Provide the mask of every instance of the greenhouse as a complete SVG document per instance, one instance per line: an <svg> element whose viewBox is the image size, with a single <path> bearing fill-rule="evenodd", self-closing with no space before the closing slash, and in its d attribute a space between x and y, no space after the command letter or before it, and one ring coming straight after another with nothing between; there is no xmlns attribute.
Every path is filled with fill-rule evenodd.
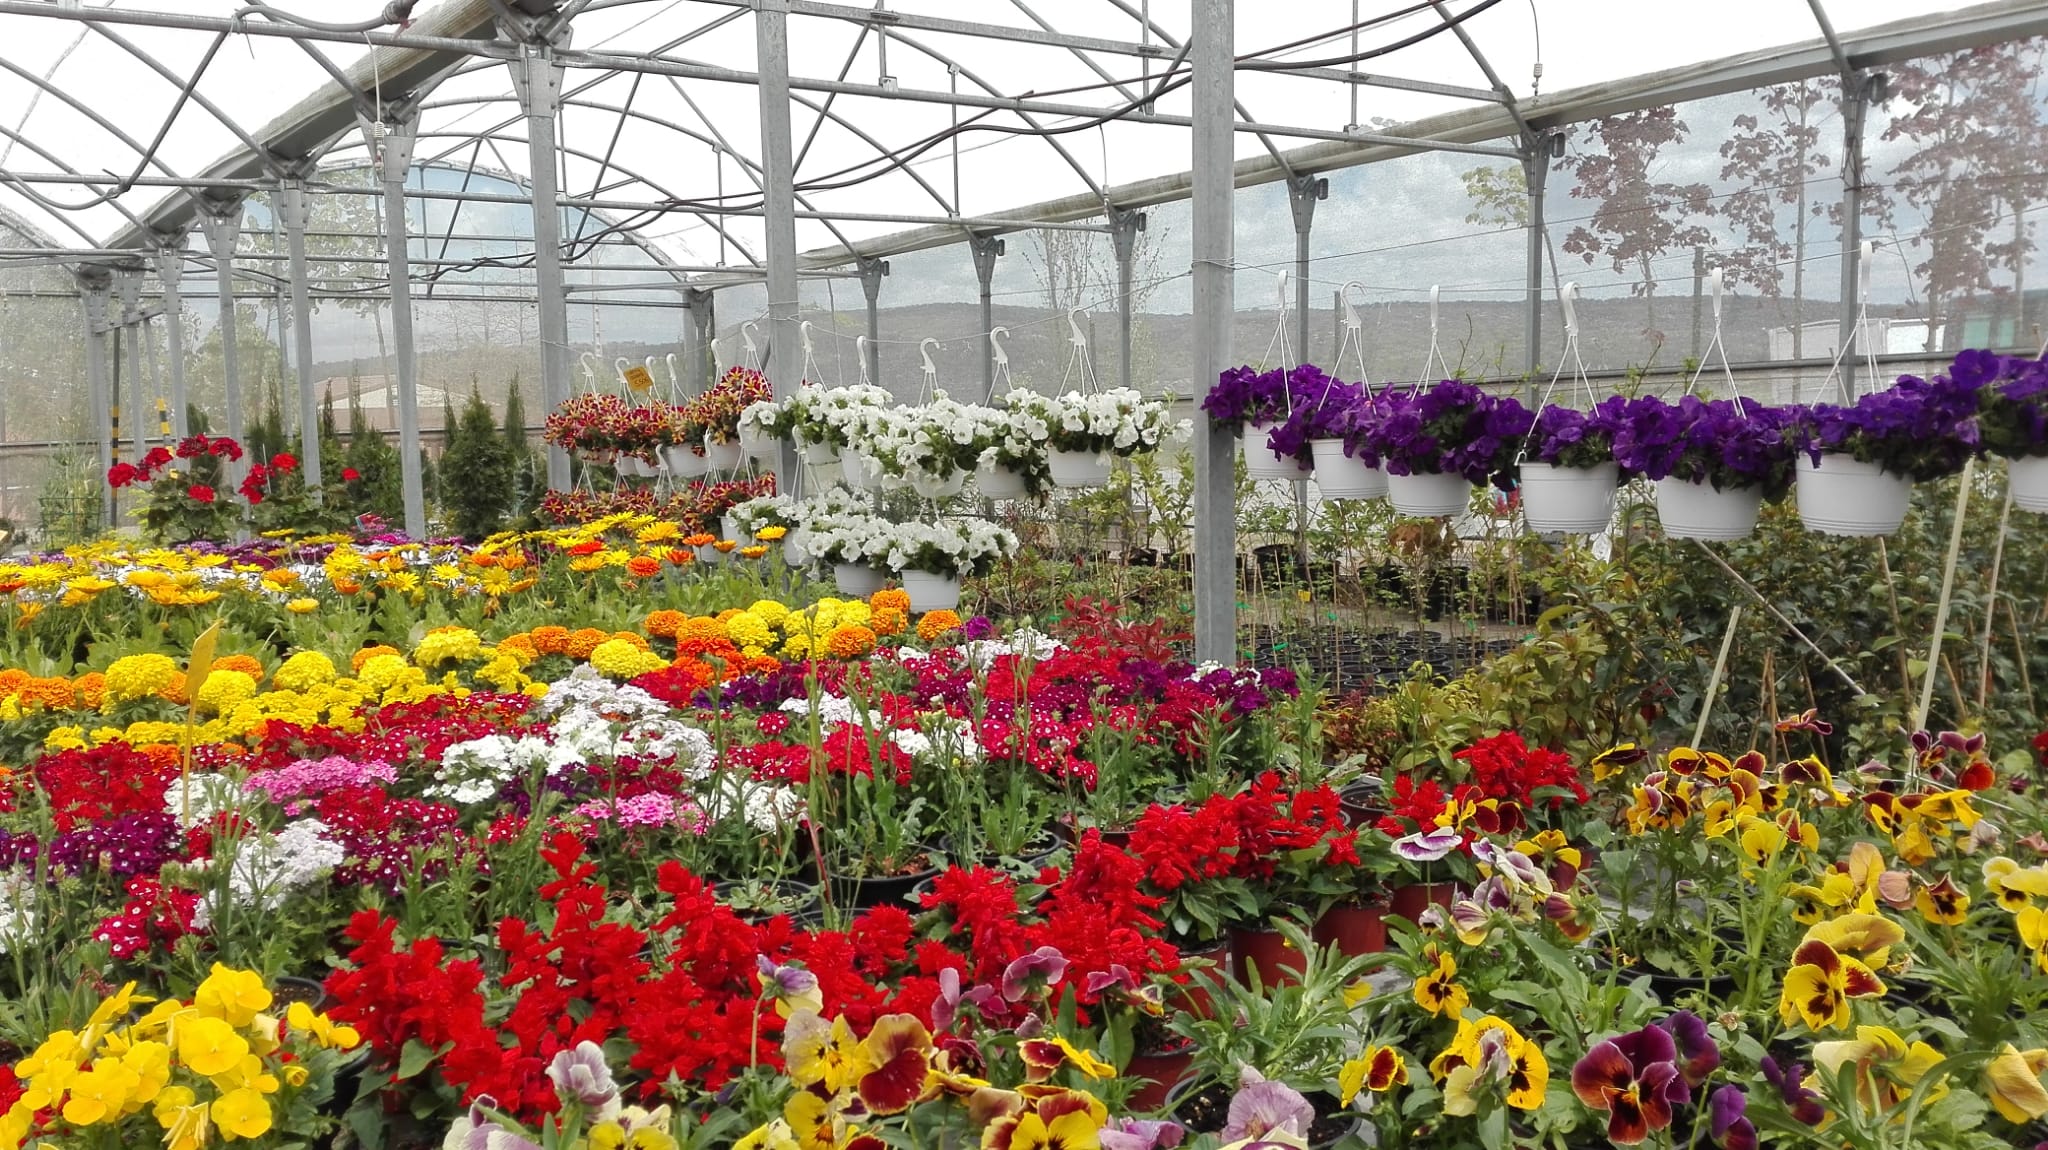
<svg viewBox="0 0 2048 1150"><path fill-rule="evenodd" d="M0 0L0 1146L390 1150L1038 1150L2048 1147L2048 338L2047 0L1730 0L1716 7L1595 0L525 0Z"/></svg>

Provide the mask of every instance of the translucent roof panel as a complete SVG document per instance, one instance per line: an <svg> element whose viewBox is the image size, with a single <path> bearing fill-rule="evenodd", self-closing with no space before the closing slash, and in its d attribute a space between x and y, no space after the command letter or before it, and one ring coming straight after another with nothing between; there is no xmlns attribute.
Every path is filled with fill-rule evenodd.
<svg viewBox="0 0 2048 1150"><path fill-rule="evenodd" d="M799 247L820 250L904 229L904 217L975 217L1187 170L1191 157L1185 125L1114 118L1146 104L1168 121L1191 113L1185 74L1161 82L1189 38L1189 4L1126 0L883 0L893 22L877 22L867 5L797 4L788 26L800 210L838 219L800 219ZM1252 156L1362 129L1397 134L1414 120L1484 105L1471 96L1489 86L1478 52L1517 99L1814 39L1819 31L1807 0L1726 0L1714 5L1644 5L1638 0L1447 0L1443 4L1299 0L1237 6L1240 115L1296 132L1237 135L1238 155ZM349 36L307 44L257 32L275 25L231 0L88 0L108 13L103 23L25 14L20 3L0 15L0 172L172 178L202 172L236 149L267 141L264 125L331 82L313 51L340 68L388 56ZM756 71L755 16L745 0L593 0L575 16L560 132L563 194L651 209L619 209L680 263L749 265L759 260L759 100L753 86L713 78L713 70ZM420 157L529 175L524 122L503 62L448 56L453 74L425 98ZM143 185L109 197L58 181L0 185L0 203L64 242L92 246L118 236L171 190ZM474 0L422 0L413 14L416 34L487 35L489 7ZM1835 0L1830 10L1844 33L1931 12L1915 0ZM334 25L374 19L381 0L328 0L304 13ZM681 77L610 70L624 53L691 73ZM329 140L335 157L362 154L363 145L344 119ZM237 29L150 27L142 23L226 19L242 13ZM1417 85L1353 87L1343 75L1352 70ZM953 108L928 97L954 92L992 106ZM1084 48L1032 41L1052 32L1091 40ZM968 23L996 26L994 38L964 34Z"/></svg>

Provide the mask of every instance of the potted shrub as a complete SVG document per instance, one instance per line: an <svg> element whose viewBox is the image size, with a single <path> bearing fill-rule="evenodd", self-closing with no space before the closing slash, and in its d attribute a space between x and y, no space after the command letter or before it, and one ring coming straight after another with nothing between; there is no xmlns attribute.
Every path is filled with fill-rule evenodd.
<svg viewBox="0 0 2048 1150"><path fill-rule="evenodd" d="M1475 385L1457 380L1444 380L1421 392L1384 394L1361 419L1357 434L1360 448L1379 457L1389 476L1389 495L1398 513L1411 516L1448 516L1465 510L1474 486L1491 482L1508 490L1516 452L1533 421L1526 408L1512 397L1492 397Z"/></svg>
<svg viewBox="0 0 2048 1150"><path fill-rule="evenodd" d="M861 415L866 409L886 407L894 400L888 391L872 385L863 384L815 392L807 396L802 393L790 402L798 409L792 415L792 432L808 463L818 467L837 466Z"/></svg>
<svg viewBox="0 0 2048 1150"><path fill-rule="evenodd" d="M750 458L771 463L776 459L781 441L791 438L795 425L799 402L806 402L811 389L807 383L798 397L785 404L768 398L756 400L742 412L737 424L737 437L742 452Z"/></svg>
<svg viewBox="0 0 2048 1150"><path fill-rule="evenodd" d="M154 446L136 465L117 461L107 472L107 483L116 490L138 484L146 487L147 501L136 514L148 538L163 543L181 544L199 540L230 540L239 525L242 510L226 492L227 471L224 462L240 461L244 451L232 437L209 437L202 433L192 435L177 444L175 450ZM245 479L241 489L245 499L261 500L261 489ZM250 474L264 470L259 463Z"/></svg>
<svg viewBox="0 0 2048 1150"><path fill-rule="evenodd" d="M1735 540L1753 533L1762 503L1780 501L1790 490L1796 453L1784 434L1791 414L1785 409L1728 400L1707 400L1688 395L1671 404L1652 396L1630 400L1614 439L1615 457L1624 469L1654 482L1659 519L1667 536L1708 540Z"/></svg>
<svg viewBox="0 0 2048 1150"><path fill-rule="evenodd" d="M1816 405L1804 414L1790 433L1808 457L1796 468L1795 495L1802 522L1813 532L1847 536L1887 535L1899 529L1907 511L1911 484L1955 475L1978 447L1977 415L1979 406L1977 389L1944 374L1929 380L1903 376L1892 388L1858 397L1851 405Z"/></svg>
<svg viewBox="0 0 2048 1150"><path fill-rule="evenodd" d="M985 574L997 561L1015 553L1019 542L1014 534L984 519L965 518L943 520L935 524L890 524L868 548L868 554L881 568L897 572L911 601L910 609L917 613L958 608L961 580L971 575Z"/></svg>
<svg viewBox="0 0 2048 1150"><path fill-rule="evenodd" d="M2048 514L2048 361L1998 357L1988 352L1971 350L1960 353L1950 373L1960 381L1979 381L1979 424L1984 450L2009 460L2009 482L2014 506L2030 511Z"/></svg>
<svg viewBox="0 0 2048 1150"><path fill-rule="evenodd" d="M1320 395L1331 382L1327 375L1311 364L1289 369L1276 368L1261 372L1247 365L1223 371L1201 405L1215 426L1228 427L1240 435L1248 474L1254 480L1291 480L1304 477L1312 469L1306 457L1273 442L1274 433L1300 409L1313 403L1311 397Z"/></svg>
<svg viewBox="0 0 2048 1150"><path fill-rule="evenodd" d="M1127 456L1156 449L1185 430L1170 417L1169 398L1147 400L1133 388L1114 388L1092 394L1070 392L1051 398L1024 391L1012 391L1006 401L1011 410L1027 413L1046 427L1049 469L1055 485L1068 488L1099 486L1108 481L1111 456Z"/></svg>
<svg viewBox="0 0 2048 1150"><path fill-rule="evenodd" d="M862 454L885 487L907 487L925 499L942 500L959 494L974 471L987 444L985 422L975 413L982 410L958 403L941 394L930 403L917 408L897 409L871 424L872 436Z"/></svg>
<svg viewBox="0 0 2048 1150"><path fill-rule="evenodd" d="M573 396L545 419L544 442L558 446L585 463L609 466L619 448L613 430L615 423L624 417L629 407L617 395L586 393Z"/></svg>
<svg viewBox="0 0 2048 1150"><path fill-rule="evenodd" d="M1605 530L1612 521L1615 495L1623 474L1614 454L1614 439L1629 401L1623 396L1612 396L1586 411L1558 406L1546 406L1536 415L1527 443L1527 455L1520 464L1518 479L1524 516L1530 528L1540 532L1593 533Z"/></svg>

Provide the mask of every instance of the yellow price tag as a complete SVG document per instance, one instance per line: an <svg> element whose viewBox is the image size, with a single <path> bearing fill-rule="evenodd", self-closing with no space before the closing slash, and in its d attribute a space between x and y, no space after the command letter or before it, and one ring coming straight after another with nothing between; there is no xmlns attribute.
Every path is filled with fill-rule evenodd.
<svg viewBox="0 0 2048 1150"><path fill-rule="evenodd" d="M648 370L643 366L635 366L627 369L624 374L624 378L628 386L635 392L643 392L652 388L654 384L653 378Z"/></svg>

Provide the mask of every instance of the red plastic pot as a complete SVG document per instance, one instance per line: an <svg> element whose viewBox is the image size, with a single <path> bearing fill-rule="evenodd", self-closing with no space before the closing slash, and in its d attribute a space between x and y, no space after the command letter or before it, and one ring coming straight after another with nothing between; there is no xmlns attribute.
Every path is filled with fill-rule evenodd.
<svg viewBox="0 0 2048 1150"><path fill-rule="evenodd" d="M1127 1101L1127 1109L1134 1112L1154 1111L1164 1105L1168 1095L1190 1075L1192 1063L1192 1046L1183 1046L1180 1050L1133 1054L1122 1076L1130 1080L1145 1079L1151 1080L1132 1094Z"/></svg>
<svg viewBox="0 0 2048 1150"><path fill-rule="evenodd" d="M1413 923L1418 922L1424 911L1429 905L1434 904L1447 910L1456 896L1457 889L1456 884L1449 882L1410 883L1396 888L1391 892L1389 913L1402 917Z"/></svg>
<svg viewBox="0 0 2048 1150"><path fill-rule="evenodd" d="M1319 946L1335 945L1342 954L1352 957L1383 952L1387 949L1387 933L1384 919L1389 905L1383 898L1360 904L1339 904L1332 907L1317 921L1312 936Z"/></svg>
<svg viewBox="0 0 2048 1150"><path fill-rule="evenodd" d="M1249 984L1254 966L1261 984L1268 987L1297 983L1306 963L1306 957L1282 934L1276 931L1239 928L1233 928L1231 935L1234 969L1239 979Z"/></svg>

